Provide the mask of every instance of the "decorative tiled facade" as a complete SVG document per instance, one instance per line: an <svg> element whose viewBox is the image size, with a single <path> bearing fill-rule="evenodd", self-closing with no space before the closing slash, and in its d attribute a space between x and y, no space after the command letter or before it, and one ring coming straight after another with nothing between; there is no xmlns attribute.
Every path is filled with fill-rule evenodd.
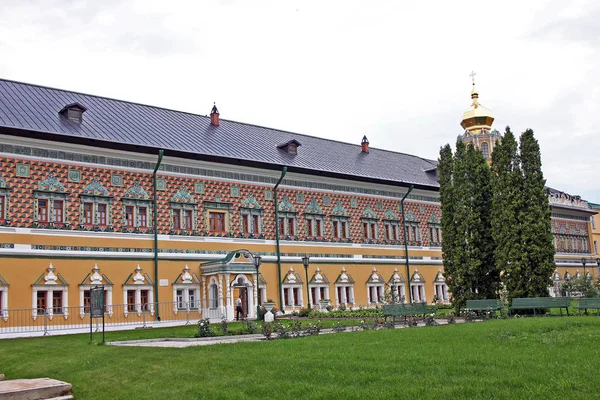
<svg viewBox="0 0 600 400"><path fill-rule="evenodd" d="M153 184L151 174L123 170L118 173L108 169L82 166L77 169L80 181L76 181L72 167L64 164L28 160L29 176L17 176L17 164L24 165L22 160L0 157L0 173L11 192L9 210L9 225L16 227L36 227L35 214L34 189L64 193L66 202L65 223L59 226L46 226L58 229L87 230L92 229L82 223L82 198L97 197L110 203L108 227L92 228L98 230L138 233L146 233L152 230L152 213L148 214L149 230L126 230L123 205L138 201L147 202L150 210ZM164 184L157 190L158 220L158 233L210 236L245 237L241 231L241 208L260 208L262 232L260 238L275 239L275 229L272 191L256 185L178 176L159 175ZM386 244L382 221L391 217L400 218L393 210L399 210L399 201L333 193L311 192L299 189L280 188L278 195L280 212L294 213L297 225L296 233L283 238L291 240L306 240L307 232L305 214L316 213L324 215L323 241L339 241ZM439 215L439 207L434 204L422 204L406 202L407 222L420 225L423 240L415 244L428 245L427 233L430 217ZM181 232L173 231L171 211L174 203L195 204L195 227ZM206 212L213 207L225 209L229 212L229 225L226 233L210 233L207 225ZM349 222L349 236L346 240L334 239L331 219L335 216L346 216ZM362 222L364 218L377 220L377 237L366 240L363 236Z"/></svg>

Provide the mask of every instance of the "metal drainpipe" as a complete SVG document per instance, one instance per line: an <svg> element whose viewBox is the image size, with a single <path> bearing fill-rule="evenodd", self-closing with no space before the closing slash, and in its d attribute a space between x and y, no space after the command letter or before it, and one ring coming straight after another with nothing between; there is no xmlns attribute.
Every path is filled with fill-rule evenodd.
<svg viewBox="0 0 600 400"><path fill-rule="evenodd" d="M157 207L157 170L158 170L162 160L164 152L164 150L159 150L158 159L153 172L153 215L154 237L154 276L155 280L154 285L154 300L156 304L155 310L156 314L157 321L160 321L160 316L159 297L158 292L159 288L158 267L158 235L157 216L158 212Z"/></svg>
<svg viewBox="0 0 600 400"><path fill-rule="evenodd" d="M277 189L287 172L287 167L284 166L282 170L281 175L279 179L274 188L274 199L275 215L276 237L277 266L278 278L278 294L280 306L280 310L283 312L282 286L281 273L280 245L280 236L278 218L278 210L277 193Z"/></svg>
<svg viewBox="0 0 600 400"><path fill-rule="evenodd" d="M407 192L401 200L401 207L403 222L403 230L405 249L406 268L408 287L409 300L409 304L412 303L412 293L410 285L411 278L410 275L409 257L408 250L408 245L406 228L406 224L404 208L404 201L409 194L410 194L414 187L412 184Z"/></svg>

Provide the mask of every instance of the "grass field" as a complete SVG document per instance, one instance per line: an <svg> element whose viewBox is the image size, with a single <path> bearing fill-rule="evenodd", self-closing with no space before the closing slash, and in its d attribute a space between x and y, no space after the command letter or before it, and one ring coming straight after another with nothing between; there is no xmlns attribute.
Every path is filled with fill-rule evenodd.
<svg viewBox="0 0 600 400"><path fill-rule="evenodd" d="M122 347L88 344L88 335L77 335L0 341L0 369L9 379L20 378L51 377L72 383L76 399L111 399L292 398L398 398L431 399L499 398L514 399L586 399L599 398L598 378L600 351L600 317L580 317L511 319L459 325L332 334L296 339L195 347L179 349ZM107 340L137 339L145 337L192 336L196 327L190 327L107 333Z"/></svg>

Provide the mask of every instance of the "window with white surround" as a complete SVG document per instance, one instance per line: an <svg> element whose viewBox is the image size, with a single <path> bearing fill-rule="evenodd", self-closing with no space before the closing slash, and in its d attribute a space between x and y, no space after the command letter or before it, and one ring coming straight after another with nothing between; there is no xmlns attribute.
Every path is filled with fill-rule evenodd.
<svg viewBox="0 0 600 400"><path fill-rule="evenodd" d="M190 268L186 265L183 271L176 279L173 284L174 311L175 315L179 310L197 310L201 313L200 298L200 281L194 273L190 274Z"/></svg>
<svg viewBox="0 0 600 400"><path fill-rule="evenodd" d="M406 227L408 240L408 245L421 245L422 238L421 235L421 230L417 216L409 209L405 214Z"/></svg>
<svg viewBox="0 0 600 400"><path fill-rule="evenodd" d="M262 210L260 205L251 193L247 198L243 200L240 208L241 220L241 233L246 237L261 237L262 233Z"/></svg>
<svg viewBox="0 0 600 400"><path fill-rule="evenodd" d="M136 181L131 188L127 190L121 199L123 208L123 229L128 232L137 231L147 232L152 226L152 202L150 196L141 186L140 182Z"/></svg>
<svg viewBox="0 0 600 400"><path fill-rule="evenodd" d="M406 303L405 280L403 276L398 273L398 269L396 267L393 274L388 282L388 285L390 289L391 295L391 302L394 304Z"/></svg>
<svg viewBox="0 0 600 400"><path fill-rule="evenodd" d="M142 268L138 265L133 273L129 275L123 286L123 297L125 305L124 316L127 317L129 313L136 313L140 315L144 312L148 312L152 315L154 315L154 304L153 299L154 294L153 283L148 274L142 272Z"/></svg>
<svg viewBox="0 0 600 400"><path fill-rule="evenodd" d="M412 303L426 303L425 285L425 281L422 275L416 269L411 277L410 282L410 287L412 299Z"/></svg>
<svg viewBox="0 0 600 400"><path fill-rule="evenodd" d="M386 242L400 242L400 221L396 213L390 208L384 213L384 235Z"/></svg>
<svg viewBox="0 0 600 400"><path fill-rule="evenodd" d="M197 204L193 195L189 193L186 187L182 186L174 195L171 200L171 218L170 225L171 229L174 233L189 232L197 231Z"/></svg>
<svg viewBox="0 0 600 400"><path fill-rule="evenodd" d="M304 307L303 290L303 283L299 275L295 273L293 267L290 268L283 281L282 286L282 293L284 306L292 310Z"/></svg>
<svg viewBox="0 0 600 400"><path fill-rule="evenodd" d="M354 280L350 275L346 273L346 270L344 266L341 272L335 282L336 299L336 303L338 307L341 305L347 306L351 306L355 304L354 293Z"/></svg>
<svg viewBox="0 0 600 400"><path fill-rule="evenodd" d="M101 184L97 178L94 178L90 184L86 186L80 196L80 224L81 228L89 230L89 229L96 228L101 231L105 230L112 226L112 207L113 199L106 188Z"/></svg>
<svg viewBox="0 0 600 400"><path fill-rule="evenodd" d="M315 237L323 237L324 233L324 215L321 207L317 203L315 198L313 197L305 208L304 213L306 221L306 236L314 238Z"/></svg>
<svg viewBox="0 0 600 400"><path fill-rule="evenodd" d="M449 298L448 287L445 282L445 278L441 270L439 270L434 281L434 290L436 301L445 304L449 304Z"/></svg>
<svg viewBox="0 0 600 400"><path fill-rule="evenodd" d="M310 303L313 307L318 306L320 300L330 300L329 293L329 281L325 274L321 274L320 268L318 266L315 273L310 280L308 285L309 289L309 295Z"/></svg>
<svg viewBox="0 0 600 400"><path fill-rule="evenodd" d="M362 217L362 221L363 239L371 241L375 241L379 238L378 227L378 218L376 213L372 210L370 206L367 206L363 212Z"/></svg>
<svg viewBox="0 0 600 400"><path fill-rule="evenodd" d="M0 318L4 319L4 321L8 321L8 290L9 284L4 280L2 276L0 276Z"/></svg>
<svg viewBox="0 0 600 400"><path fill-rule="evenodd" d="M367 301L369 305L376 305L385 302L384 285L385 282L382 276L378 273L376 268L374 268L372 273L367 281Z"/></svg>
<svg viewBox="0 0 600 400"><path fill-rule="evenodd" d="M91 291L92 289L100 286L104 287L104 303L105 313L112 317L113 313L113 303L112 299L113 291L113 284L105 275L100 273L100 269L96 264L91 271L79 285L79 293L80 315L81 318L90 313Z"/></svg>
<svg viewBox="0 0 600 400"><path fill-rule="evenodd" d="M64 279L60 273L54 274L55 269L51 263L47 270L47 274L41 276L32 286L32 316L34 320L40 315L47 315L51 319L56 314L63 315L67 320L68 316L68 284Z"/></svg>
<svg viewBox="0 0 600 400"><path fill-rule="evenodd" d="M58 180L52 171L47 178L38 183L38 186L33 195L34 199L34 225L37 227L61 227L68 225L67 210L67 204L68 196L63 185Z"/></svg>
<svg viewBox="0 0 600 400"><path fill-rule="evenodd" d="M332 234L334 241L345 241L350 238L350 218L349 218L346 210L343 206L340 200L338 200L332 210L332 214L331 218L332 222Z"/></svg>
<svg viewBox="0 0 600 400"><path fill-rule="evenodd" d="M428 220L429 246L433 247L437 247L441 246L442 241L441 230L441 222L439 217L434 213Z"/></svg>
<svg viewBox="0 0 600 400"><path fill-rule="evenodd" d="M285 195L282 201L278 205L278 217L277 228L279 231L280 236L285 237L283 236L293 237L297 236L297 214L294 206L289 200L288 195Z"/></svg>

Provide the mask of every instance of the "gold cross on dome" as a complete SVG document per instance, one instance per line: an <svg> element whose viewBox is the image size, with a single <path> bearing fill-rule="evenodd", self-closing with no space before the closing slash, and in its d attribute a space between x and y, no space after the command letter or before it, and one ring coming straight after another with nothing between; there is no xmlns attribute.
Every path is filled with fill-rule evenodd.
<svg viewBox="0 0 600 400"><path fill-rule="evenodd" d="M471 77L473 85L475 85L474 79L476 74L473 70L469 76Z"/></svg>

